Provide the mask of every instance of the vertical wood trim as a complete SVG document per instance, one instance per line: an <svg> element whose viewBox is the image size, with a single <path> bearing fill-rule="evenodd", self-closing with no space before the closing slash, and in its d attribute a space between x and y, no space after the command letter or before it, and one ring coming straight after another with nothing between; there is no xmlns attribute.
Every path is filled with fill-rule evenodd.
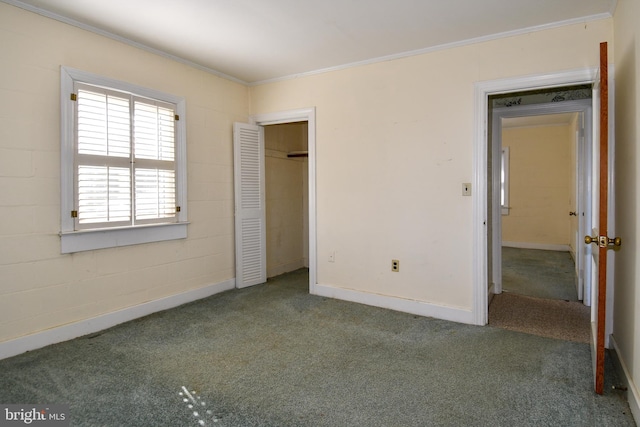
<svg viewBox="0 0 640 427"><path fill-rule="evenodd" d="M599 204L599 236L608 236L608 163L608 65L607 42L602 42L600 46L600 126L599 191L600 195ZM597 307L596 355L595 392L603 395L604 387L605 330L606 314L607 261L607 246L598 248L598 284Z"/></svg>

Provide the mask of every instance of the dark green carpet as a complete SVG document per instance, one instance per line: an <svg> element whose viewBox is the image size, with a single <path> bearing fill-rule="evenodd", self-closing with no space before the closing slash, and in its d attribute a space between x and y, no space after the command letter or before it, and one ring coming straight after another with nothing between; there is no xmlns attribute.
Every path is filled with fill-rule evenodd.
<svg viewBox="0 0 640 427"><path fill-rule="evenodd" d="M539 298L577 301L575 264L569 252L502 247L502 259L503 267L502 271L503 291Z"/></svg>
<svg viewBox="0 0 640 427"><path fill-rule="evenodd" d="M475 327L308 295L305 269L251 288L231 291L109 329L103 332L0 361L0 403L69 403L73 426L524 426L634 426L624 395L610 387L617 382L609 366L605 396L595 395L592 390L590 346L487 327Z"/></svg>

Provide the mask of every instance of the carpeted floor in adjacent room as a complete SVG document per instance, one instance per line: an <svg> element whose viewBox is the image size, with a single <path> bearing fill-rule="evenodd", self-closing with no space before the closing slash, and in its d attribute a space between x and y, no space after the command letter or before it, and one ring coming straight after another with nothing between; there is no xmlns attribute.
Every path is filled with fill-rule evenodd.
<svg viewBox="0 0 640 427"><path fill-rule="evenodd" d="M576 277L574 261L568 252L503 247L502 251L503 259L503 292L494 296L489 308L489 325L497 327L542 336L584 343L590 343L590 307L585 306L578 298L576 287Z"/></svg>

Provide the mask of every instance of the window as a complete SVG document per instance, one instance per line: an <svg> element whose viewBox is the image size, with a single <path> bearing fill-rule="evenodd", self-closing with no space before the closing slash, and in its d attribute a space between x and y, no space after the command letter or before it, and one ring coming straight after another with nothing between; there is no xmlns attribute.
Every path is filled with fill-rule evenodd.
<svg viewBox="0 0 640 427"><path fill-rule="evenodd" d="M503 147L501 157L501 184L500 188L501 204L501 209L502 215L509 215L509 151L509 147Z"/></svg>
<svg viewBox="0 0 640 427"><path fill-rule="evenodd" d="M186 171L184 129L184 99L63 67L62 74L62 253L186 237Z"/></svg>

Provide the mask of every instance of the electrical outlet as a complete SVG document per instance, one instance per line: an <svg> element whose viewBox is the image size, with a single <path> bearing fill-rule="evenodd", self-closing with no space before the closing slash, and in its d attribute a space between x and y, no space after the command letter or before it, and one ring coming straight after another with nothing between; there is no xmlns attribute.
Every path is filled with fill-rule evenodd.
<svg viewBox="0 0 640 427"><path fill-rule="evenodd" d="M336 262L335 261L335 251L331 251L329 254L328 261L332 263Z"/></svg>
<svg viewBox="0 0 640 427"><path fill-rule="evenodd" d="M462 186L462 195L465 196L471 196L471 183L463 183Z"/></svg>
<svg viewBox="0 0 640 427"><path fill-rule="evenodd" d="M392 260L391 271L394 272L399 272L399 260Z"/></svg>

